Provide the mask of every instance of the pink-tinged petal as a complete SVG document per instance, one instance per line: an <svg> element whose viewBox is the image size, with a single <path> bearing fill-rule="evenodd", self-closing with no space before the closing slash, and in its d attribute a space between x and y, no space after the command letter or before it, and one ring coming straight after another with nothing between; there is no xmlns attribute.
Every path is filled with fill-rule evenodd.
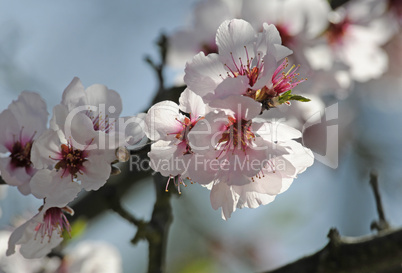
<svg viewBox="0 0 402 273"><path fill-rule="evenodd" d="M139 113L138 115L134 116L120 117L116 122L113 130L108 134L115 134L116 138L116 147L125 146L132 146L138 144L145 136L146 125L145 121L146 115L145 113Z"/></svg>
<svg viewBox="0 0 402 273"><path fill-rule="evenodd" d="M265 172L258 178L255 177L253 181L250 184L246 185L244 192L245 191L251 191L272 196L274 196L280 193L283 186L283 175L278 171L276 172Z"/></svg>
<svg viewBox="0 0 402 273"><path fill-rule="evenodd" d="M249 183L250 179L249 178L254 176L258 174L262 167L262 163L266 156L266 152L263 150L259 151L257 150L247 149L246 152L239 148L241 147L237 147L225 152L223 152L221 157L219 158L222 163L222 166L218 172L217 179L223 181L229 185L243 185ZM227 162L228 166L224 166L224 162Z"/></svg>
<svg viewBox="0 0 402 273"><path fill-rule="evenodd" d="M293 51L282 45L281 37L280 37L278 29L272 24L269 25L265 23L263 25L263 32L259 34L256 47L258 52L260 52L264 55L270 55L274 57L277 62L281 60L292 53ZM263 67L266 67L265 63Z"/></svg>
<svg viewBox="0 0 402 273"><path fill-rule="evenodd" d="M107 180L110 176L111 170L111 164L106 161L102 155L96 155L88 157L88 161L83 163L84 169L83 174L78 177L81 181L81 186L87 191L93 190L97 190L105 184Z"/></svg>
<svg viewBox="0 0 402 273"><path fill-rule="evenodd" d="M17 120L10 110L6 109L0 114L0 153L6 153L11 151L15 141L18 141L19 139L21 128L18 124Z"/></svg>
<svg viewBox="0 0 402 273"><path fill-rule="evenodd" d="M115 145L117 143L113 143L113 140L109 141L108 138L110 135L103 132L98 132L98 135L85 150L87 155L86 157L90 157L94 155L98 156L102 156L105 161L110 163L116 160L117 160L116 151L116 149L120 147ZM114 139L113 136L112 134L112 139Z"/></svg>
<svg viewBox="0 0 402 273"><path fill-rule="evenodd" d="M204 186L209 185L215 178L220 167L219 162L214 155L206 155L195 153L189 162L188 174L192 181L200 184Z"/></svg>
<svg viewBox="0 0 402 273"><path fill-rule="evenodd" d="M55 130L64 130L66 125L66 121L70 113L67 107L68 106L66 106L62 104L57 104L53 109L53 114L51 119L49 123L50 123L50 129Z"/></svg>
<svg viewBox="0 0 402 273"><path fill-rule="evenodd" d="M272 143L277 141L278 142L284 142L292 139L296 139L301 137L302 135L300 131L283 123L279 120L278 122L255 122L250 126L252 126L252 130L260 136L265 140Z"/></svg>
<svg viewBox="0 0 402 273"><path fill-rule="evenodd" d="M58 171L45 169L43 170L39 170L32 178L30 184L32 193L36 198L41 199L45 199L47 205L51 207L63 207L75 199L81 190L81 186L76 182L72 181L70 174L62 177L63 170Z"/></svg>
<svg viewBox="0 0 402 273"><path fill-rule="evenodd" d="M0 158L0 170L1 176L5 182L9 185L15 186L19 186L28 185L34 171L28 173L25 167L15 167L11 165L11 159L10 157L6 157L4 158ZM27 190L27 188L20 188L24 191L20 192L26 195L30 193L29 186Z"/></svg>
<svg viewBox="0 0 402 273"><path fill-rule="evenodd" d="M275 53L276 61L279 61L292 54L293 52L293 51L282 45L275 44L274 46L275 48Z"/></svg>
<svg viewBox="0 0 402 273"><path fill-rule="evenodd" d="M43 220L45 209L44 209L36 215L25 223L14 230L10 237L8 245L8 249L6 253L7 256L14 254L16 245L21 245L20 252L24 258L31 259L44 257L47 254L55 247L60 244L63 239L58 233L58 229L54 229L50 237L47 236L43 238L37 233L36 228Z"/></svg>
<svg viewBox="0 0 402 273"><path fill-rule="evenodd" d="M97 132L94 130L92 121L88 116L82 113L78 113L66 120L66 125L63 131L65 135L65 137L70 143L74 148L82 150L88 149L88 145L90 145L90 149L97 148L96 143L93 143L97 136Z"/></svg>
<svg viewBox="0 0 402 273"><path fill-rule="evenodd" d="M17 187L21 194L26 195L28 195L32 192L31 191L30 183L25 183L19 186L17 186Z"/></svg>
<svg viewBox="0 0 402 273"><path fill-rule="evenodd" d="M179 104L180 110L184 112L185 113L191 114L192 120L194 116L195 120L196 119L201 116L205 115L206 106L203 100L200 96L196 94L192 91L190 89L186 88L181 94L179 100Z"/></svg>
<svg viewBox="0 0 402 273"><path fill-rule="evenodd" d="M214 184L211 190L210 198L212 207L216 210L221 207L222 209L222 219L227 220L236 209L236 205L239 199L239 196L235 193L233 191L231 187L224 183L217 183L215 184Z"/></svg>
<svg viewBox="0 0 402 273"><path fill-rule="evenodd" d="M54 230L52 234L50 239L46 237L42 239L39 235L36 240L31 238L35 237L36 232L31 232L33 224L26 233L29 233L30 240L25 243L21 245L20 252L23 257L29 259L34 259L41 258L50 253L52 249L58 246L63 241L63 237L59 234L57 230ZM35 224L37 223L32 223Z"/></svg>
<svg viewBox="0 0 402 273"><path fill-rule="evenodd" d="M79 78L75 77L73 79L63 92L61 104L65 105L70 111L74 108L81 105L86 105L85 89L81 82Z"/></svg>
<svg viewBox="0 0 402 273"><path fill-rule="evenodd" d="M263 33L266 40L267 44L272 45L272 44L281 45L282 43L281 37L279 33L279 32L274 24L270 24L264 23L263 26Z"/></svg>
<svg viewBox="0 0 402 273"><path fill-rule="evenodd" d="M272 88L272 78L274 73L278 66L278 63L274 55L268 54L263 57L264 65L264 69L261 76L253 87L253 90L258 90L264 87L265 86L269 88Z"/></svg>
<svg viewBox="0 0 402 273"><path fill-rule="evenodd" d="M197 94L203 97L209 93L213 93L216 87L223 79L227 77L228 72L220 60L218 54L210 54L206 56L203 52L198 53L200 54L195 55L191 61L187 63L185 70L184 82L187 84L188 88Z"/></svg>
<svg viewBox="0 0 402 273"><path fill-rule="evenodd" d="M104 85L99 84L95 84L88 87L85 91L86 99L87 97L86 104L97 107L97 111L95 111L104 117L107 116L111 118L117 118L121 114L122 108L122 101L120 95L116 91L109 89Z"/></svg>
<svg viewBox="0 0 402 273"><path fill-rule="evenodd" d="M151 145L151 150L148 154L150 160L150 165L153 170L162 174L162 175L167 177L171 175L175 176L182 173L186 171L187 161L190 158L184 157L186 151L186 147L184 143L184 145L178 145L178 143L167 141L160 140Z"/></svg>
<svg viewBox="0 0 402 273"><path fill-rule="evenodd" d="M205 119L200 120L196 124L188 134L188 138L192 151L197 153L202 154L208 153L211 149L213 150L216 146L218 142L222 135L225 126L228 122L228 117L226 113L222 111L217 112L211 112L206 115Z"/></svg>
<svg viewBox="0 0 402 273"><path fill-rule="evenodd" d="M241 186L246 184L250 182L247 176L243 175L244 171L241 170L237 168L235 169L230 169L230 171L221 171L216 177L216 181L219 181L219 183L223 183L232 186L234 185Z"/></svg>
<svg viewBox="0 0 402 273"><path fill-rule="evenodd" d="M17 120L18 124L20 128L24 128L22 132L23 136L29 139L36 133L38 135L42 133L46 129L48 117L48 113L46 108L46 104L39 94L32 92L23 91L20 95L17 100L11 103L8 108L13 114Z"/></svg>
<svg viewBox="0 0 402 273"><path fill-rule="evenodd" d="M235 71L240 67L247 62L248 56L247 50L253 50L253 43L256 38L256 33L254 29L251 24L243 20L239 19L225 20L219 27L217 31L216 39L216 43L219 49L219 56L222 63L227 65L231 70ZM245 48L248 47L246 51Z"/></svg>
<svg viewBox="0 0 402 273"><path fill-rule="evenodd" d="M288 141L290 142L284 144L284 146L288 151L288 153L283 155L283 157L291 163L295 169L295 177L297 176L296 175L303 172L314 163L314 156L311 150L305 147L299 143L295 141Z"/></svg>
<svg viewBox="0 0 402 273"><path fill-rule="evenodd" d="M124 144L126 143L124 137L123 133L112 131L108 133L106 133L102 131L97 131L96 133L96 137L92 138L89 143L87 142L88 147L83 146L83 150L91 151L91 153L102 153L106 150L115 150L120 147L125 145Z"/></svg>
<svg viewBox="0 0 402 273"><path fill-rule="evenodd" d="M216 88L214 93L210 93L205 96L204 99L205 101L212 102L217 99L224 99L230 96L238 95L239 96L244 95L246 94L249 87L249 79L245 76L239 76L235 78L233 78L229 77L222 81Z"/></svg>
<svg viewBox="0 0 402 273"><path fill-rule="evenodd" d="M256 208L260 206L261 205L265 205L272 202L275 199L276 195L270 195L265 193L261 193L257 191L255 191L256 183L251 183L244 186L233 186L233 190L239 197L236 207L241 209L242 208L246 207L247 208Z"/></svg>
<svg viewBox="0 0 402 273"><path fill-rule="evenodd" d="M6 252L6 255L9 256L15 253L15 248L18 243L19 245L19 241L23 238L25 230L26 230L30 223L28 220L27 222L26 222L14 230L9 239L8 244L8 248Z"/></svg>
<svg viewBox="0 0 402 273"><path fill-rule="evenodd" d="M224 99L212 101L209 105L216 108L221 109L227 109L231 110L236 118L239 119L250 120L259 115L261 111L261 104L252 99L248 97L242 96L237 96L233 95L228 97Z"/></svg>
<svg viewBox="0 0 402 273"><path fill-rule="evenodd" d="M147 115L145 119L147 127L145 132L148 138L152 140L166 139L168 137L174 134L180 133L183 129L182 124L177 120L180 120L179 107L177 104L171 101L162 101L152 106L148 111Z"/></svg>
<svg viewBox="0 0 402 273"><path fill-rule="evenodd" d="M61 144L65 144L65 139L63 134L60 130L56 131L52 130L46 130L39 138L35 140L32 146L31 153L31 160L33 164L36 169L43 169L56 164L60 157Z"/></svg>
<svg viewBox="0 0 402 273"><path fill-rule="evenodd" d="M263 25L263 33L260 34L258 44L258 50L263 52L266 55L274 55L277 61L279 61L292 53L293 51L286 47L282 45L280 34L275 25L271 24L269 25L265 23Z"/></svg>

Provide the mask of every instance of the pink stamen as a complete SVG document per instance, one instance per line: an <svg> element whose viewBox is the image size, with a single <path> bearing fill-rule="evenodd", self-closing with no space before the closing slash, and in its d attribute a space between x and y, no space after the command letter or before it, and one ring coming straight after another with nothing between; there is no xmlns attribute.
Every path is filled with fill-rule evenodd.
<svg viewBox="0 0 402 273"><path fill-rule="evenodd" d="M246 155L248 147L252 142L255 138L255 134L251 132L251 121L241 120L239 121L235 118L229 116L229 122L226 126L226 130L222 134L222 136L218 142L215 150L221 149L216 158L217 159L231 150L233 155L236 149L241 149Z"/></svg>
<svg viewBox="0 0 402 273"><path fill-rule="evenodd" d="M62 211L69 212L73 212L69 207L63 208L53 207L48 209L45 213L43 218L43 222L39 223L34 230L36 231L35 240L39 233L41 237L41 244L45 236L48 236L49 240L50 241L54 231L56 230L60 237L65 229L71 237L71 227L66 217Z"/></svg>
<svg viewBox="0 0 402 273"><path fill-rule="evenodd" d="M183 179L180 174L178 175L177 176L177 184L176 181L176 177L171 175L169 176L166 186L165 191L168 192L168 187L171 180L172 178L174 183L174 184L178 189L178 193L181 194L181 192L180 185L182 184L186 187L188 186L185 184Z"/></svg>
<svg viewBox="0 0 402 273"><path fill-rule="evenodd" d="M295 87L300 83L305 81L307 79L298 80L297 77L300 74L295 72L299 69L299 66L298 66L293 65L286 73L281 70L284 70L288 65L288 60L286 57L285 59L282 63L274 72L272 79L273 87L271 88L275 91L276 95L280 94L293 89Z"/></svg>

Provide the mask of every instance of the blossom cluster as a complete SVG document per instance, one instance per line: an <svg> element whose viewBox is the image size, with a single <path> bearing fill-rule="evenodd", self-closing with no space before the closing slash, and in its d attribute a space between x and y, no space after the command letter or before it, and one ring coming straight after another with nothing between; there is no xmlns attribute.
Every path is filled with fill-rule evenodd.
<svg viewBox="0 0 402 273"><path fill-rule="evenodd" d="M16 245L21 245L20 252L25 258L40 258L47 254L63 240L62 232L71 232L71 228L65 213L72 215L73 211L68 205L76 198L81 191L88 191L97 190L104 185L111 174L113 164L123 159L116 152L125 147L137 143L145 136L142 129L143 116L119 117L122 110L122 102L119 94L103 85L95 84L85 89L79 78L74 78L64 91L61 102L53 108L53 113L48 125L48 114L44 100L37 93L25 91L0 114L0 151L3 155L0 159L0 169L2 178L7 184L16 186L23 195L31 194L37 198L43 200L43 204L36 215L13 231L9 239L7 255L14 254Z"/></svg>
<svg viewBox="0 0 402 273"><path fill-rule="evenodd" d="M206 54L201 52L194 56L186 65L184 80L187 87L179 99L179 105L171 101L161 101L150 108L145 119L147 126L146 134L153 142L149 156L152 168L175 182L179 189L187 180L201 184L211 190L211 204L214 209L222 208L222 217L227 220L237 208L253 208L272 202L278 194L288 189L293 180L308 167L313 164L313 153L296 140L302 136L301 132L283 123L263 118L262 113L293 100L305 102L310 100L299 95L292 94L292 89L306 79L300 79L295 66L289 67L287 56L293 52L282 44L278 29L272 24L263 23L261 32L256 31L249 22L239 19L225 20L217 29L216 36L217 53Z"/></svg>
<svg viewBox="0 0 402 273"><path fill-rule="evenodd" d="M196 6L193 16L193 24L172 34L169 41L170 51L167 62L173 67L183 67L187 60L200 51L207 54L221 50L215 36L214 30L225 20L233 18L240 18L246 20L259 32L265 30L261 27L263 23L274 24L279 31L283 44L294 52L290 60L301 65L301 71L310 80L303 86L306 93L319 95L330 94L342 98L349 92L355 82L366 82L373 79L377 79L385 73L393 61L384 47L401 32L402 10L400 1L388 0L351 0L339 7L332 9L328 0L308 0L304 1L292 0L283 1L279 0L200 0Z"/></svg>

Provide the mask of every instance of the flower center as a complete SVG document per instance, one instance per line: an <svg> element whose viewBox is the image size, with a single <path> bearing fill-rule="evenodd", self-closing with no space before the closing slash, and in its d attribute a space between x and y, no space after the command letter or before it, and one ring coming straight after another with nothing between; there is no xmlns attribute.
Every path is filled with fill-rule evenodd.
<svg viewBox="0 0 402 273"><path fill-rule="evenodd" d="M10 156L11 158L11 165L15 167L28 167L32 165L32 163L30 159L31 150L33 141L29 141L24 144L22 142L18 141L16 142L15 142L12 148Z"/></svg>
<svg viewBox="0 0 402 273"><path fill-rule="evenodd" d="M61 208L53 207L48 209L45 213L43 218L43 222L38 224L35 229L36 233L35 238L39 233L42 238L42 242L45 236L48 236L50 240L54 230L57 230L57 232L61 237L63 231L66 230L70 235L71 231L71 227L66 217L63 212L68 212L71 216L73 213L72 209L68 207Z"/></svg>
<svg viewBox="0 0 402 273"><path fill-rule="evenodd" d="M58 158L57 157L58 162L55 166L56 170L63 169L62 178L66 173L71 175L73 178L77 178L77 173L82 174L84 169L83 163L87 161L87 152L84 150L75 149L71 144L66 145L62 143L61 147L61 151Z"/></svg>
<svg viewBox="0 0 402 273"><path fill-rule="evenodd" d="M15 140L15 136L14 139L14 143L10 151L11 163L12 167L29 167L33 164L32 163L30 159L31 150L33 142L33 139L36 133L36 132L27 140L23 140L22 133L24 128L22 128L20 132L19 139L20 140Z"/></svg>
<svg viewBox="0 0 402 273"><path fill-rule="evenodd" d="M185 152L184 150L183 154L189 154L193 153L189 144L188 135L188 134L195 125L199 120L203 119L203 117L200 117L196 119L191 119L191 114L189 114L190 118L189 117L185 117L183 121L180 120L176 118L176 119L182 126L182 130L176 133L174 133L176 138L182 142L180 143L186 145Z"/></svg>
<svg viewBox="0 0 402 273"><path fill-rule="evenodd" d="M108 133L113 129L114 121L113 122L109 122L109 120L108 115L107 115L103 117L101 113L94 115L93 111L91 110L87 110L86 114L92 121L94 130L97 131L102 131L106 133Z"/></svg>
<svg viewBox="0 0 402 273"><path fill-rule="evenodd" d="M298 80L299 73L295 73L299 67L294 65L286 72L284 71L288 66L288 58L285 58L281 65L274 71L272 78L272 87L265 86L261 89L254 91L256 90L249 89L246 95L252 98L257 101L262 103L265 108L268 109L276 106L273 99L283 93L293 89L295 87L300 83L305 81L305 79Z"/></svg>
<svg viewBox="0 0 402 273"><path fill-rule="evenodd" d="M241 149L245 154L247 149L247 148L252 142L255 138L254 134L251 130L251 125L252 121L250 120L248 121L243 119L239 120L230 116L228 118L229 122L226 126L226 128L218 142L218 144L222 149L217 158L218 159L223 153L227 153L231 149L233 154L235 149Z"/></svg>
<svg viewBox="0 0 402 273"><path fill-rule="evenodd" d="M249 56L248 51L246 46L244 46L244 47L246 54L246 60L245 64L241 58L239 58L239 65L238 65L233 56L232 52L230 53L235 69L231 69L228 65L225 64L226 68L231 72L228 72L227 76L235 78L240 75L240 76L244 76L245 74L249 80L249 84L252 88L257 81L260 75L263 70L263 66L264 62L261 57L260 53L257 54L257 60L255 60L255 58Z"/></svg>
<svg viewBox="0 0 402 273"><path fill-rule="evenodd" d="M331 22L326 32L327 38L329 42L329 44L338 44L342 42L343 38L345 35L350 24L349 20L345 17L344 19L338 22Z"/></svg>

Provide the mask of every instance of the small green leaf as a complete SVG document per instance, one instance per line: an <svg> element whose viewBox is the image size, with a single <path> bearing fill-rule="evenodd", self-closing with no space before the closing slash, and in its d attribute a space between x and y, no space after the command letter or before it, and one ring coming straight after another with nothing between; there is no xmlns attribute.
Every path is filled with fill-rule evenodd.
<svg viewBox="0 0 402 273"><path fill-rule="evenodd" d="M297 101L306 102L310 101L310 99L304 97L299 95L293 95L291 92L291 90L288 91L279 96L279 101L278 99L279 104L282 104L288 101L293 100Z"/></svg>
<svg viewBox="0 0 402 273"><path fill-rule="evenodd" d="M294 100L303 102L307 102L311 101L311 100L302 96L298 95L292 95L290 99L290 100Z"/></svg>

